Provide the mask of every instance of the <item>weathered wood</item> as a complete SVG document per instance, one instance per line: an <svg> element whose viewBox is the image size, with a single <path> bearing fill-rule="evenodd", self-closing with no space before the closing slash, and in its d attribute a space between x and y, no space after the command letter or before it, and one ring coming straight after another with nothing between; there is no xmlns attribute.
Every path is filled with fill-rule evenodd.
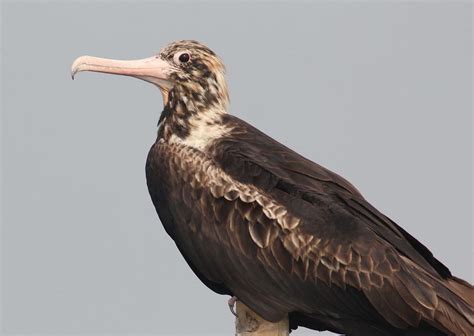
<svg viewBox="0 0 474 336"><path fill-rule="evenodd" d="M272 323L265 320L246 306L241 302L237 300L236 307L237 316L236 321L236 336L289 336L289 324L288 317L286 317L282 320L276 323Z"/></svg>

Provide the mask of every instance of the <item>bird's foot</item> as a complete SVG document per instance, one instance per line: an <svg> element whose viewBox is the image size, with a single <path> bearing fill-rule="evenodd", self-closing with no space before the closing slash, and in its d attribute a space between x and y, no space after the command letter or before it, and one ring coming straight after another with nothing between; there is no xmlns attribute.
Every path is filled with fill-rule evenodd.
<svg viewBox="0 0 474 336"><path fill-rule="evenodd" d="M233 315L237 317L237 315L234 308L236 303L238 300L239 299L235 296L231 297L228 301L228 305L230 310Z"/></svg>

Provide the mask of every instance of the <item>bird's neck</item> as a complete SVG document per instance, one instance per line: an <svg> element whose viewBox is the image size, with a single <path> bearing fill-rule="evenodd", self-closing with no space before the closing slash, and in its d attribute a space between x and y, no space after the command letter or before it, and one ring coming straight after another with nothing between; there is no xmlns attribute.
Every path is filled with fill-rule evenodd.
<svg viewBox="0 0 474 336"><path fill-rule="evenodd" d="M158 140L168 142L177 142L201 149L205 147L214 139L220 136L225 132L225 128L223 124L223 117L227 114L228 102L228 96L213 96L212 93L198 93L177 88L174 88L169 92L167 101L159 120L158 127Z"/></svg>

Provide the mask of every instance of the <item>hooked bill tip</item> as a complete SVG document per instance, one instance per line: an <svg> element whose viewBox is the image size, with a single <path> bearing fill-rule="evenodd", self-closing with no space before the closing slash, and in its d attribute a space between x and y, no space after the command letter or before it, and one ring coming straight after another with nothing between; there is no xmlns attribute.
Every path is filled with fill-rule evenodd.
<svg viewBox="0 0 474 336"><path fill-rule="evenodd" d="M81 66L83 66L88 56L83 56L76 58L71 66L70 71L71 76L72 80L74 80L77 73L81 71Z"/></svg>

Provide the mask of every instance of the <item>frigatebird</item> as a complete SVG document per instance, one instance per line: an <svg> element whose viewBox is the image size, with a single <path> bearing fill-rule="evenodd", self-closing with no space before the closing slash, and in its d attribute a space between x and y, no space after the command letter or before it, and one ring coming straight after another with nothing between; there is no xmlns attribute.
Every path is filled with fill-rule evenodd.
<svg viewBox="0 0 474 336"><path fill-rule="evenodd" d="M193 271L205 285L215 292L235 297L268 321L276 322L288 314L292 330L299 326L351 335L474 335L474 286L456 277L420 242L369 203L355 187L342 177L296 153L242 120L227 113L229 101L223 62L214 52L199 42L186 40L172 43L152 57L140 60L122 61L85 56L76 59L72 67L72 75L82 71L93 71L136 77L156 85L162 93L164 105L159 121L156 141L150 149L146 163L146 176L149 193L163 226Z"/></svg>

